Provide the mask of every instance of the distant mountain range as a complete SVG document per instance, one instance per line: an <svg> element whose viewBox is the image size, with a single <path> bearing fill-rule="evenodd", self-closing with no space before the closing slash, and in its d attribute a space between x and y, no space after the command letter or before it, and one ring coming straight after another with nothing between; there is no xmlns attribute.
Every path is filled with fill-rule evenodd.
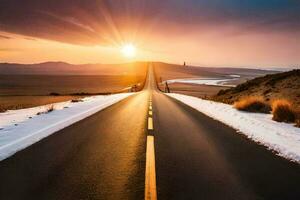
<svg viewBox="0 0 300 200"><path fill-rule="evenodd" d="M117 64L88 64L76 65L63 62L43 62L45 63L33 64L26 64L4 63L0 63L0 75L112 75L135 74L144 71L142 68L147 67L146 63L138 62L133 63Z"/></svg>
<svg viewBox="0 0 300 200"><path fill-rule="evenodd" d="M144 73L144 68L148 64L145 62L139 62L120 64L82 64L76 65L63 62L43 62L45 63L31 64L2 63L0 63L0 75L116 75ZM238 68L219 68L199 67L191 66L184 69L182 65L178 65L163 63L159 63L166 70L175 71L179 72L183 70L192 74L196 72L202 74L206 73L211 74L246 74L257 75L268 74L274 72L269 70L252 69Z"/></svg>

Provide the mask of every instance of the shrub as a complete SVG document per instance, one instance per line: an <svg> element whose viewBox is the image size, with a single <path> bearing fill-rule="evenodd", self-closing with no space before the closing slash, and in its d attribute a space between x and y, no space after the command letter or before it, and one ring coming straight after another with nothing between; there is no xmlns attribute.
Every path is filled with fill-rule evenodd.
<svg viewBox="0 0 300 200"><path fill-rule="evenodd" d="M52 92L48 95L53 96L60 96L60 94L55 92Z"/></svg>
<svg viewBox="0 0 300 200"><path fill-rule="evenodd" d="M36 115L46 114L51 112L54 111L54 105L49 105L46 109L46 110L42 112L38 112Z"/></svg>
<svg viewBox="0 0 300 200"><path fill-rule="evenodd" d="M300 119L297 119L296 122L295 126L299 128L300 128Z"/></svg>
<svg viewBox="0 0 300 200"><path fill-rule="evenodd" d="M274 121L290 123L295 122L296 118L296 113L292 106L292 105L289 101L285 100L277 100L272 103L272 107L273 119Z"/></svg>
<svg viewBox="0 0 300 200"><path fill-rule="evenodd" d="M47 108L46 113L48 113L54 111L54 105L51 105Z"/></svg>
<svg viewBox="0 0 300 200"><path fill-rule="evenodd" d="M217 94L217 96L220 96L226 94L228 90L221 89Z"/></svg>
<svg viewBox="0 0 300 200"><path fill-rule="evenodd" d="M74 103L83 102L83 100L79 99L72 99L71 102Z"/></svg>
<svg viewBox="0 0 300 200"><path fill-rule="evenodd" d="M267 102L266 103L262 97L251 96L253 97L246 97L234 103L234 107L239 110L250 112L265 113L270 113L271 109L270 105Z"/></svg>

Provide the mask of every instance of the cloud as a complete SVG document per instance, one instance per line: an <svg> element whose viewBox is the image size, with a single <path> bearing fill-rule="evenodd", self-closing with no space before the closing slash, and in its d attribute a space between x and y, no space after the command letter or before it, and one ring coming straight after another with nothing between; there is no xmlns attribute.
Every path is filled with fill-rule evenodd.
<svg viewBox="0 0 300 200"><path fill-rule="evenodd" d="M11 37L5 36L4 35L0 35L0 39L13 39Z"/></svg>
<svg viewBox="0 0 300 200"><path fill-rule="evenodd" d="M256 0L183 0L132 0L128 1L120 0L42 0L1 0L0 13L0 30L32 37L48 39L68 43L86 45L90 45L119 43L126 39L130 39L140 35L163 34L176 34L188 31L206 31L212 29L218 31L219 27L230 26L235 27L235 34L244 34L250 31L258 32L262 31L275 32L300 32L300 5L298 1L288 0L270 0L266 1ZM172 33L167 30L171 27L175 31Z"/></svg>

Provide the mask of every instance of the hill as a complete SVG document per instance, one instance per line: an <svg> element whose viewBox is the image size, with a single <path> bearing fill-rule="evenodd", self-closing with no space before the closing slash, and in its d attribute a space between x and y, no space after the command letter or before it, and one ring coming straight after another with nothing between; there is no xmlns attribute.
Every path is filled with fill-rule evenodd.
<svg viewBox="0 0 300 200"><path fill-rule="evenodd" d="M146 67L146 63L138 62L133 63L117 64L88 64L76 65L63 62L44 62L46 63L30 64L3 63L0 63L0 75L134 75L139 74L144 75Z"/></svg>
<svg viewBox="0 0 300 200"><path fill-rule="evenodd" d="M261 96L267 101L271 101L277 99L286 99L290 101L298 108L300 108L300 70L293 70L287 72L272 74L250 80L244 83L237 86L237 87L225 90L221 90L218 94L213 97L213 99L219 101L231 104L239 100L244 97L249 96Z"/></svg>
<svg viewBox="0 0 300 200"><path fill-rule="evenodd" d="M161 90L165 90L165 84L160 83L163 81L178 79L189 79L193 78L214 79L224 79L229 80L228 84L232 85L236 85L240 84L257 77L263 76L267 74L271 74L278 73L278 71L264 70L257 69L237 68L222 68L187 66L157 62L152 64L154 65L155 74L158 85ZM229 87L221 86L200 84L184 83L178 83L174 82L168 85L171 92L194 96L197 97L204 98L215 95L222 89L226 89Z"/></svg>
<svg viewBox="0 0 300 200"><path fill-rule="evenodd" d="M142 73L145 73L145 69L148 63L144 62L138 62L118 64L78 64L80 65L65 63L67 62L43 62L45 63L29 64L5 63L0 63L0 75L134 75ZM235 68L219 68L192 66L185 66L158 62L154 62L153 64L158 75L164 80L176 78L210 77L223 77L228 75L237 74L241 75L245 79L250 79L259 76L267 74L277 72L275 71L271 71L255 69Z"/></svg>
<svg viewBox="0 0 300 200"><path fill-rule="evenodd" d="M182 78L208 77L212 78L213 77L218 78L227 77L230 75L239 75L242 79L241 81L252 79L256 77L261 76L268 74L278 73L278 71L264 70L257 69L239 68L233 68L225 67L227 68L213 67L188 66L186 66L157 62L154 63L154 64L156 75L163 79L161 80L166 80Z"/></svg>

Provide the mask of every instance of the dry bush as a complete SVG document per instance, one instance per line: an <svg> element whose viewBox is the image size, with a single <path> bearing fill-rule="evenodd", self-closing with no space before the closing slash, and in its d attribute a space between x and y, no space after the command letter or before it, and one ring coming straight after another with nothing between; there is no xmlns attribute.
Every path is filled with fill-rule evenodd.
<svg viewBox="0 0 300 200"><path fill-rule="evenodd" d="M54 111L54 105L49 105L49 106L46 111L46 113L48 113Z"/></svg>
<svg viewBox="0 0 300 200"><path fill-rule="evenodd" d="M275 100L272 104L272 108L273 120L275 121L282 122L291 123L295 122L296 118L296 112L293 107L291 103L288 101L283 99L281 100Z"/></svg>
<svg viewBox="0 0 300 200"><path fill-rule="evenodd" d="M271 109L271 106L262 98L264 97L251 96L250 97L246 97L234 103L234 107L238 110L246 111L248 112L265 113L270 113Z"/></svg>
<svg viewBox="0 0 300 200"><path fill-rule="evenodd" d="M38 112L37 115L46 114L51 112L54 111L54 105L52 104L53 105L49 105L46 109L46 110L42 112Z"/></svg>
<svg viewBox="0 0 300 200"><path fill-rule="evenodd" d="M83 102L83 100L81 99L72 99L71 102L74 103Z"/></svg>
<svg viewBox="0 0 300 200"><path fill-rule="evenodd" d="M295 127L296 127L300 128L300 119L297 119L296 122Z"/></svg>

